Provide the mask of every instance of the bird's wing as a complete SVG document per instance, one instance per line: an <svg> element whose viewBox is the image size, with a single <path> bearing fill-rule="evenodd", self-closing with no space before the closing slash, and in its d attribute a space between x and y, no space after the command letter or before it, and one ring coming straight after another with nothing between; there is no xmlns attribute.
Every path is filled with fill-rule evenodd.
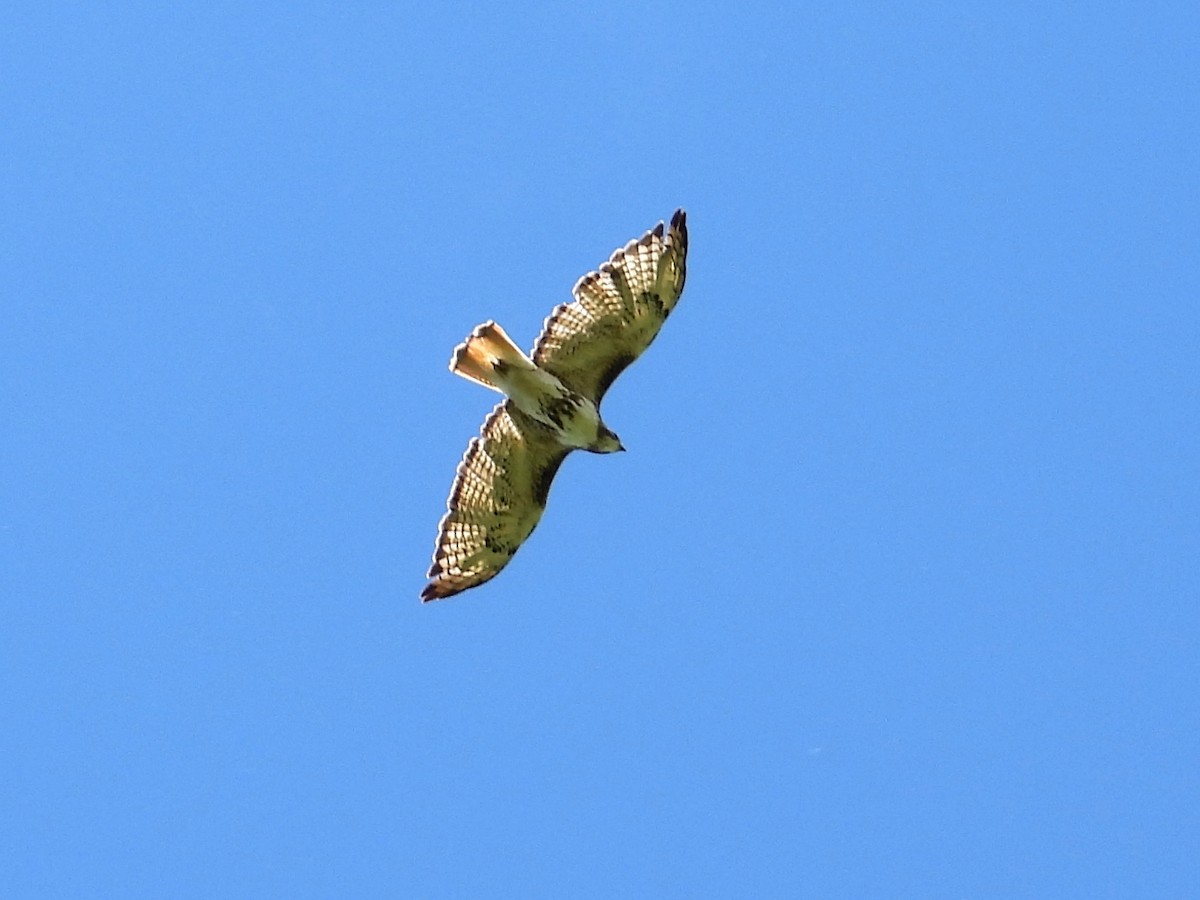
<svg viewBox="0 0 1200 900"><path fill-rule="evenodd" d="M579 280L573 289L574 301L557 306L547 319L533 349L532 359L536 365L559 378L569 388L598 404L615 378L649 346L679 299L685 283L687 244L686 213L677 209L664 236L663 222L640 238L615 251L608 262Z"/></svg>
<svg viewBox="0 0 1200 900"><path fill-rule="evenodd" d="M444 598L486 582L504 568L541 519L552 480L569 449L556 441L552 432L505 400L494 408L483 424L480 436L472 439L459 466L447 502L447 511L441 521L428 583L421 595L423 601Z"/></svg>

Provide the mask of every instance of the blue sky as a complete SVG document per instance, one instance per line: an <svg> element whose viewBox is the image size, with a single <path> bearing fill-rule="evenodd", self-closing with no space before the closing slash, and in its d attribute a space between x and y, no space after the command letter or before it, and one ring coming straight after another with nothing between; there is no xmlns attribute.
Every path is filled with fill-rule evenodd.
<svg viewBox="0 0 1200 900"><path fill-rule="evenodd" d="M21 4L0 30L3 435L0 439L0 877L6 896L713 897L1181 897L1200 880L1200 489L1200 259L1200 15L1195 4L758 3L677 5ZM603 411L631 452L566 460L539 530L495 582L437 605L417 602L454 467L495 398L445 370L450 351L480 320L496 319L524 346L578 277L680 205L690 212L689 287L657 343L611 390Z"/></svg>

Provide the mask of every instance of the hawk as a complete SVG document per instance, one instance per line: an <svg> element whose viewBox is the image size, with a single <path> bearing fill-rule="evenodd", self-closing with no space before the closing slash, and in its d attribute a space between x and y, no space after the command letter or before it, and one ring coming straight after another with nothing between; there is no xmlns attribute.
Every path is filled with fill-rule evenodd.
<svg viewBox="0 0 1200 900"><path fill-rule="evenodd" d="M575 448L603 454L624 450L618 437L602 420L598 406L614 379L650 345L679 299L684 286L687 245L686 215L677 209L665 231L663 223L613 253L608 262L581 278L572 289L574 301L557 306L546 320L530 356L526 356L494 321L484 322L454 351L450 371L505 395L484 421L480 436L471 439L453 482L421 600L441 599L479 585L497 576L532 532L543 514L552 480L566 456Z"/></svg>

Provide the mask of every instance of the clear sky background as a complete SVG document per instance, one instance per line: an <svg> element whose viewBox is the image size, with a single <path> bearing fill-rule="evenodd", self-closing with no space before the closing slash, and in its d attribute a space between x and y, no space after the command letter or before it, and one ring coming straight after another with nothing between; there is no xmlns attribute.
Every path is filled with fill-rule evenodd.
<svg viewBox="0 0 1200 900"><path fill-rule="evenodd" d="M1185 897L1200 883L1200 11L1195 3L746 3L728 4L24 4L6 11L0 35L0 374L0 892L11 897ZM496 397L446 371L450 351L478 322L494 317L525 347L577 278L681 205L689 211L689 286L658 341L609 393L604 414L631 452L566 460L539 530L495 582L436 605L417 601L455 465Z"/></svg>

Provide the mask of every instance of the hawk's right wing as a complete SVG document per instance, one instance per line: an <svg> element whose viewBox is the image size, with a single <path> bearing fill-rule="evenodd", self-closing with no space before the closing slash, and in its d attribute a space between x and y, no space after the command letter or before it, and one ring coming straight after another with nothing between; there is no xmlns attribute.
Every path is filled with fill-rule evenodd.
<svg viewBox="0 0 1200 900"><path fill-rule="evenodd" d="M557 306L548 317L534 347L532 359L536 365L560 379L569 388L593 401L597 406L614 379L649 346L676 305L685 284L688 237L685 211L679 208L666 229L661 221L655 228L613 253L608 262L579 280L573 289L574 301Z"/></svg>
<svg viewBox="0 0 1200 900"><path fill-rule="evenodd" d="M543 513L551 483L569 449L556 441L550 431L506 400L495 407L483 424L480 436L472 439L457 471L447 503L448 510L440 522L433 563L428 573L430 581L421 594L423 601L444 598L488 581L505 566L534 529Z"/></svg>

